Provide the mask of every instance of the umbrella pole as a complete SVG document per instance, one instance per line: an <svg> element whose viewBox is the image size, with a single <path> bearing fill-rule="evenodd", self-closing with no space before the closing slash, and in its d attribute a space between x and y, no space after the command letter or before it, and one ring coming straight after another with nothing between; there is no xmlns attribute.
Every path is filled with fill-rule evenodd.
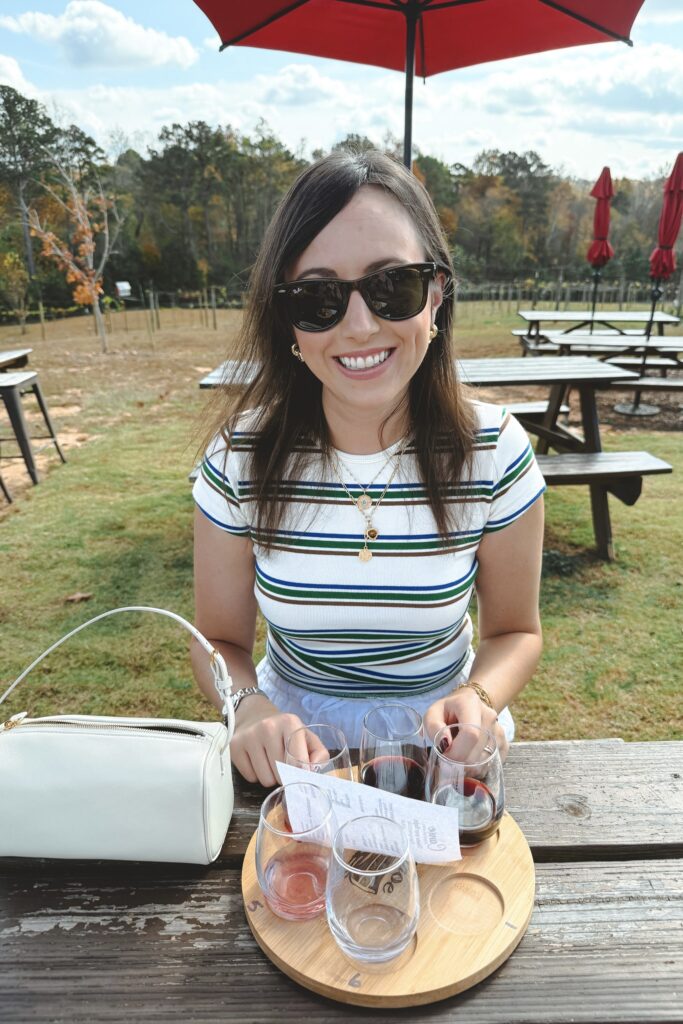
<svg viewBox="0 0 683 1024"><path fill-rule="evenodd" d="M419 8L414 9L411 3L406 12L406 60L405 73L406 77L405 92L404 139L404 150L403 161L405 166L410 170L412 166L412 121L413 91L415 60L415 47L417 23L420 15Z"/></svg>
<svg viewBox="0 0 683 1024"><path fill-rule="evenodd" d="M661 286L661 279L654 280L651 296L652 301L649 320L646 328L642 359L639 372L640 376L644 376L647 361L648 349L653 326L656 306L663 293ZM648 404L640 404L641 392L636 390L633 403L619 403L614 407L617 412L627 415L646 416L655 415L660 412L660 407Z"/></svg>
<svg viewBox="0 0 683 1024"><path fill-rule="evenodd" d="M601 273L599 268L595 268L593 276L593 291L592 296L591 319L589 331L592 335L594 326L594 317L596 306L598 289Z"/></svg>

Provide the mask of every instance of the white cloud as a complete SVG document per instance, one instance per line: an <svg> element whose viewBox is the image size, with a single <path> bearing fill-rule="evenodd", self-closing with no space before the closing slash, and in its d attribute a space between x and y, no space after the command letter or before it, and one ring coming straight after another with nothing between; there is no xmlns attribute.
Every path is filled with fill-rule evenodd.
<svg viewBox="0 0 683 1024"><path fill-rule="evenodd" d="M14 16L0 16L0 27L16 33L28 35L43 42L59 45L67 61L77 67L142 67L168 65L176 65L186 69L198 59L198 52L184 36L171 37L162 31L145 27L101 0L69 0L62 14L54 15L33 11Z"/></svg>
<svg viewBox="0 0 683 1024"><path fill-rule="evenodd" d="M659 26L666 25L683 24L683 10L670 10L654 11L650 12L645 8L638 17L638 27L649 25L654 25Z"/></svg>
<svg viewBox="0 0 683 1024"><path fill-rule="evenodd" d="M25 78L18 62L12 57L0 54L0 85L4 85L12 87L24 95L35 98L37 94L37 90Z"/></svg>
<svg viewBox="0 0 683 1024"><path fill-rule="evenodd" d="M214 52L218 52L222 42L220 37L217 33L203 39L203 46L208 50Z"/></svg>
<svg viewBox="0 0 683 1024"><path fill-rule="evenodd" d="M351 90L337 80L323 75L311 65L301 64L290 64L279 70L276 74L268 76L256 75L255 98L260 102L282 106L293 106L316 105L322 102L329 102L345 106L361 100L361 90Z"/></svg>

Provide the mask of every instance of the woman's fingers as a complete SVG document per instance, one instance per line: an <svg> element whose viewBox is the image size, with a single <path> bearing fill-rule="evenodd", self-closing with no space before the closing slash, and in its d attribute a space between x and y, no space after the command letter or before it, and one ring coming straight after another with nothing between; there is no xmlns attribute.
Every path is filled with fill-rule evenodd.
<svg viewBox="0 0 683 1024"><path fill-rule="evenodd" d="M320 739L314 732L307 730L306 734L307 738L309 759L311 764L321 764L330 760L330 752L325 746Z"/></svg>
<svg viewBox="0 0 683 1024"><path fill-rule="evenodd" d="M293 760L307 766L310 760L309 756L310 742L309 738L310 734L304 727L295 728L291 732L287 733L287 725L283 722L284 741L287 752Z"/></svg>

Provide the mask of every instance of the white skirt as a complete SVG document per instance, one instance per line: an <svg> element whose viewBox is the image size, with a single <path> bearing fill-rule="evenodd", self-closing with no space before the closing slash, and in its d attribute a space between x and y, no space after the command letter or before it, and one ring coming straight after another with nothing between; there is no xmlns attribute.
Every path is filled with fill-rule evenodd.
<svg viewBox="0 0 683 1024"><path fill-rule="evenodd" d="M362 723L365 713L384 701L378 698L346 698L326 695L304 689L282 679L264 657L257 667L258 685L275 705L283 712L296 714L304 724L323 723L334 725L343 731L350 747L359 747ZM456 686L467 681L475 657L472 649L464 668L444 685L427 693L410 696L410 706L422 715L437 700L451 693ZM515 725L509 709L505 707L499 714L498 719L509 742L514 739ZM399 699L387 696L386 700Z"/></svg>

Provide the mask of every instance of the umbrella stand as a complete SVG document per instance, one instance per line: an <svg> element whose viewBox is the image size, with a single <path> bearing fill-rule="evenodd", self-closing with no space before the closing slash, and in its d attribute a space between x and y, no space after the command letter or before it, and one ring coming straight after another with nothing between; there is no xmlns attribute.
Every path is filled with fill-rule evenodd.
<svg viewBox="0 0 683 1024"><path fill-rule="evenodd" d="M651 306L650 315L645 334L645 343L643 349L643 355L640 367L640 376L644 376L647 360L648 350L657 302L662 296L661 279L655 279L651 294ZM633 403L618 403L614 408L619 414L638 416L651 416L660 413L660 407L640 402L641 392L636 390Z"/></svg>
<svg viewBox="0 0 683 1024"><path fill-rule="evenodd" d="M589 328L589 333L592 334L594 327L594 316L596 307L599 284L601 277L601 273L600 268L596 267L595 266L593 276L593 286L591 312L591 320Z"/></svg>

